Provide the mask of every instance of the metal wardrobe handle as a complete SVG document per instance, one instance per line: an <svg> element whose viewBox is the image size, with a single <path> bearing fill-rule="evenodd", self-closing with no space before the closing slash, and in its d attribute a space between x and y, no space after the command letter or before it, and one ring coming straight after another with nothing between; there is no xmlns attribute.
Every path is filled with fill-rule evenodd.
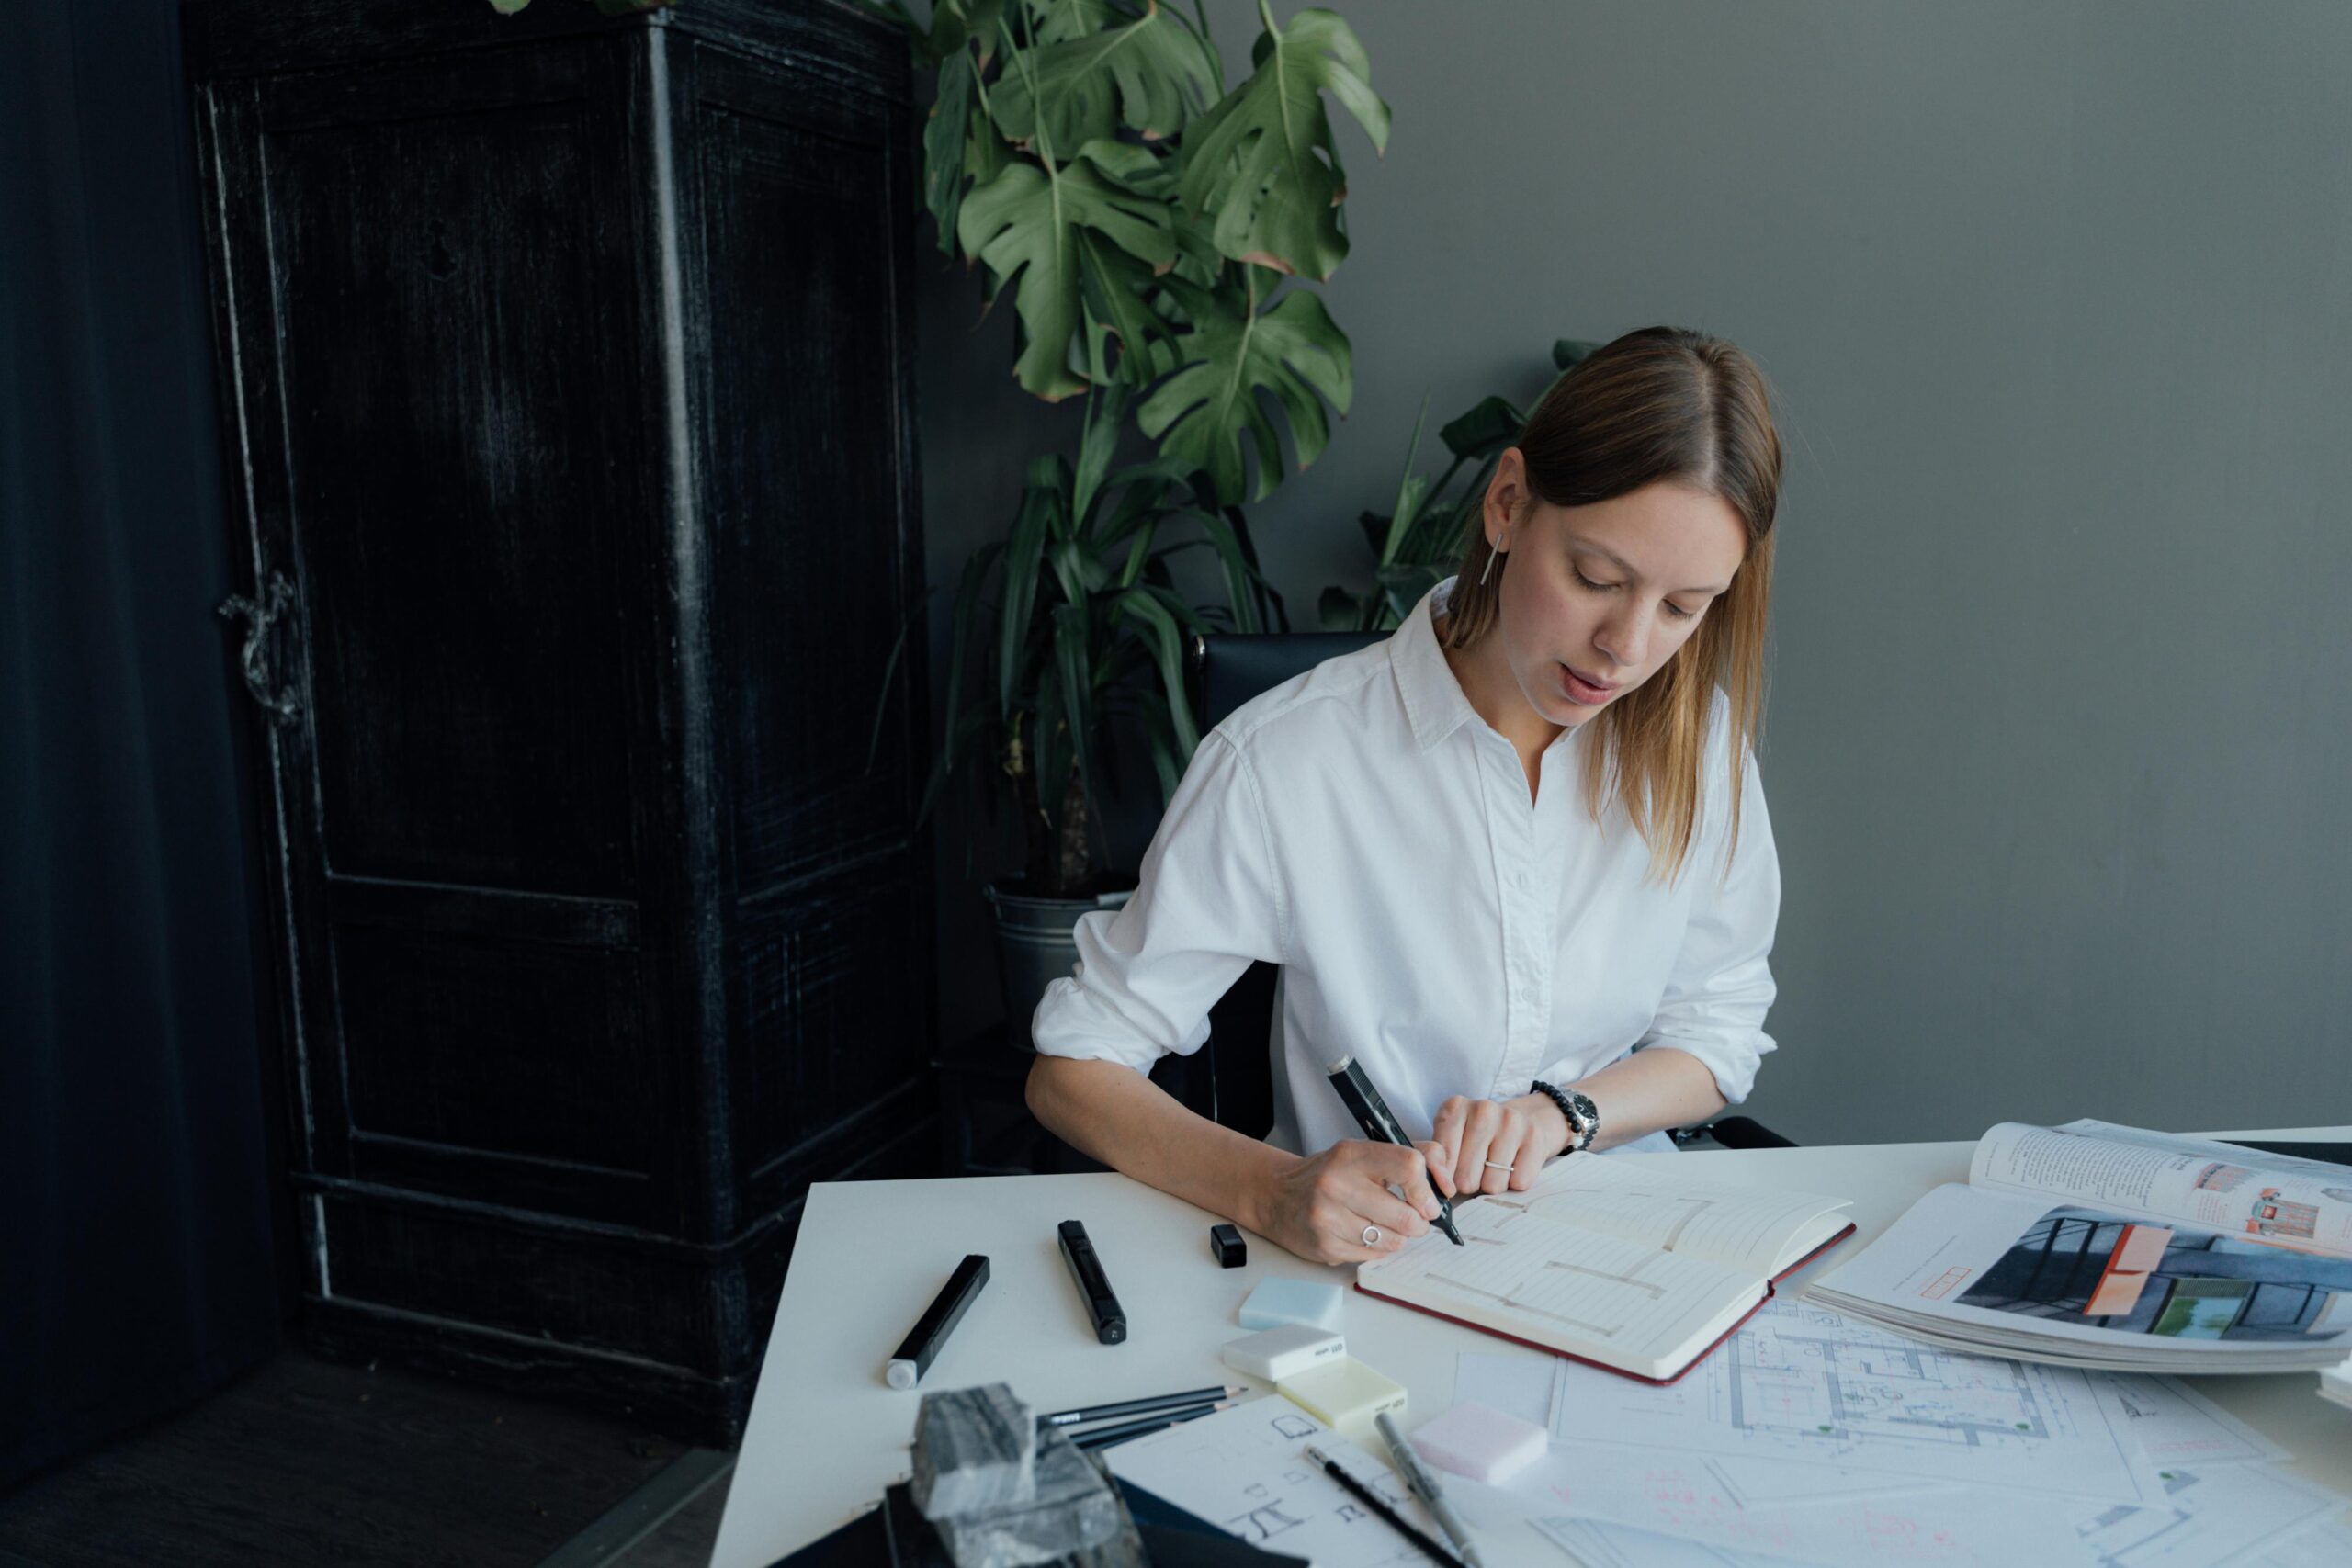
<svg viewBox="0 0 2352 1568"><path fill-rule="evenodd" d="M294 603L291 586L282 573L273 570L256 599L233 594L218 606L217 613L225 619L244 621L246 627L239 665L249 695L279 723L291 722L300 712L299 703L291 688L272 692L269 664L269 634L278 622L288 617Z"/></svg>

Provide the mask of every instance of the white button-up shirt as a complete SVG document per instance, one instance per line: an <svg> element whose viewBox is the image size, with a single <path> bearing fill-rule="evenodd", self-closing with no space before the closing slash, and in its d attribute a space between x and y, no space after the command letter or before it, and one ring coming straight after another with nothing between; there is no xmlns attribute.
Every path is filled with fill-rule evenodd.
<svg viewBox="0 0 2352 1568"><path fill-rule="evenodd" d="M1596 823L1586 807L1577 748L1599 741L1585 726L1562 732L1543 752L1534 798L1514 746L1476 714L1445 660L1431 623L1450 579L1387 641L1325 662L1247 703L1204 736L1143 861L1138 890L1123 908L1080 918L1074 976L1054 981L1033 1017L1035 1048L1044 1055L1116 1061L1146 1072L1162 1054L1195 1052L1209 1037L1208 1010L1253 960L1283 966L1273 1040L1277 1145L1307 1153L1361 1134L1325 1076L1330 1063L1355 1055L1412 1138L1428 1138L1440 1104L1454 1094L1505 1100L1528 1092L1534 1078L1566 1084L1647 1045L1685 1050L1710 1068L1726 1101L1743 1100L1772 1041L1760 1026L1776 989L1768 964L1781 897L1777 858L1753 758L1745 760L1740 832L1727 864L1728 705L1718 694L1702 778L1700 818L1684 871L1671 885L1650 877L1650 851L1619 806Z"/></svg>

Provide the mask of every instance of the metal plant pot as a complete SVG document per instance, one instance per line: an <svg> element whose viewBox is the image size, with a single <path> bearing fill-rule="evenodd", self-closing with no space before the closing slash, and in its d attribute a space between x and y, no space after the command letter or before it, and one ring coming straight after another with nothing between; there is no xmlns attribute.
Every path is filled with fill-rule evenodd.
<svg viewBox="0 0 2352 1568"><path fill-rule="evenodd" d="M1044 897L1012 892L991 884L984 889L994 917L1000 979L1005 1005L1008 1035L1024 1050L1031 1045L1030 1021L1051 981L1070 976L1079 962L1073 926L1080 916L1093 910L1122 907L1132 895L1132 888L1083 897Z"/></svg>

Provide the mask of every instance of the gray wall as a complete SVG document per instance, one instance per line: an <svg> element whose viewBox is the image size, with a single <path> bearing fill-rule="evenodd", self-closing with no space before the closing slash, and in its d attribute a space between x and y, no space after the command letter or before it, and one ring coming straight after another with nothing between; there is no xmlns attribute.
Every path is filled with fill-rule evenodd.
<svg viewBox="0 0 2352 1568"><path fill-rule="evenodd" d="M1385 160L1343 121L1353 254L1326 294L1356 346L1357 402L1323 460L1253 513L1274 581L1306 619L1323 583L1364 575L1353 515L1391 497L1422 392L1442 418L1489 389L1532 394L1555 335L1601 339L1659 320L1730 335L1773 378L1790 452L1764 766L1786 886L1772 1031L1781 1041L1749 1108L1804 1142L1972 1136L1995 1119L2095 1115L2159 1126L2352 1122L2352 9L2331 1L2244 9L2197 5L1517 4L1346 6L1396 122ZM974 327L972 284L933 270L923 288L923 435L934 583L1004 523L1023 459L1073 425L1012 389L1006 320ZM977 881L1012 863L957 810L942 825L943 1016L950 1032L995 1015ZM1221 0L1208 8L1228 62L1245 63L1255 6Z"/></svg>

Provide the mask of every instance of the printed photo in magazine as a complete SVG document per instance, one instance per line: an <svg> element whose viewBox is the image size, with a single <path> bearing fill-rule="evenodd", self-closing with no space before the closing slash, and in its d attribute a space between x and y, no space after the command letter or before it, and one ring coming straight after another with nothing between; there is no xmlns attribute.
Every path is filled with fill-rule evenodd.
<svg viewBox="0 0 2352 1568"><path fill-rule="evenodd" d="M1978 1142L1967 1183L1935 1188L1860 1254L1805 1292L1829 1307L1935 1344L2080 1366L2162 1372L2270 1372L2320 1369L2352 1356L2352 1168L2089 1121L2052 1129L2001 1123Z"/></svg>
<svg viewBox="0 0 2352 1568"><path fill-rule="evenodd" d="M2066 1205L2045 1213L1954 1299L1970 1306L2078 1323L2110 1331L2156 1335L2177 1339L2310 1342L2309 1337L2352 1325L2352 1259L2281 1257L2275 1248L2217 1233L2171 1227Z"/></svg>

